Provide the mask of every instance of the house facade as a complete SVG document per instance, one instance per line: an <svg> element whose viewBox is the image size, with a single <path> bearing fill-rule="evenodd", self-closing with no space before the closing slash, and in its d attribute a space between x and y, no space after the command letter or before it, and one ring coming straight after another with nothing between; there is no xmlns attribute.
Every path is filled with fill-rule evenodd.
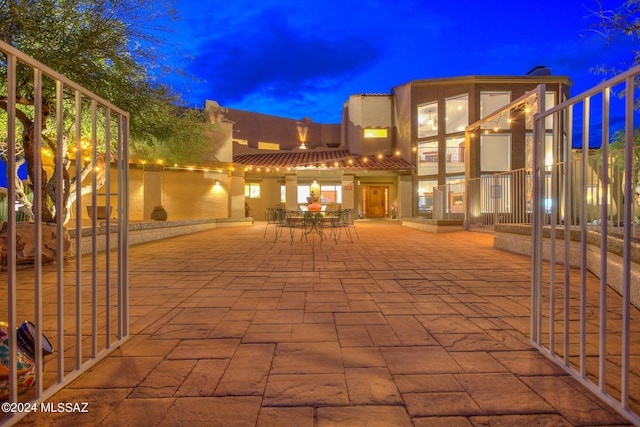
<svg viewBox="0 0 640 427"><path fill-rule="evenodd" d="M306 199L313 191L328 208L354 208L362 218L396 218L431 215L433 187L467 179L526 167L531 157L532 130L525 115L504 114L481 130L469 148L465 146L465 131L468 126L506 105L541 84L545 85L545 102L547 109L569 97L570 80L566 77L551 76L548 69L542 68L524 76L475 76L417 80L393 88L389 94L353 94L343 105L341 124L319 124L306 117L296 120L222 107L214 101L207 101L205 107L209 119L228 128L227 137L231 146L232 163L227 184L230 217L250 215L259 220L264 218L264 209L271 207L298 209L306 204Z"/></svg>

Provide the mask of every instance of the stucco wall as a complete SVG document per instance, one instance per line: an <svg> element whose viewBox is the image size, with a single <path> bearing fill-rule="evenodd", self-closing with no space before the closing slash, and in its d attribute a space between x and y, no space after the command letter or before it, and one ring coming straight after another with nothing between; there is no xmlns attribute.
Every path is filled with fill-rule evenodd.
<svg viewBox="0 0 640 427"><path fill-rule="evenodd" d="M145 190L143 185L145 173L159 174L160 186L159 200L167 212L169 220L186 220L212 218L229 218L229 204L227 196L229 179L226 171L218 172L176 171L146 172L141 169L133 168L129 172L129 220L134 221L146 221L150 219L148 214L145 210ZM113 207L112 218L116 218L117 195L117 175L112 168L111 177L111 198L110 203ZM106 201L105 186L97 191L97 205L105 205ZM83 206L92 206L92 195L85 195L82 200ZM84 207L82 219L90 219ZM75 211L75 206L72 206L72 215ZM216 187L216 180L220 182Z"/></svg>

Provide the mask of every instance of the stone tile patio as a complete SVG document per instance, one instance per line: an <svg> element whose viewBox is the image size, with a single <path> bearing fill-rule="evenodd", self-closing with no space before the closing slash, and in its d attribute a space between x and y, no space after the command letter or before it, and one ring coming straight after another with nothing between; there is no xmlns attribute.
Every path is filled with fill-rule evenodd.
<svg viewBox="0 0 640 427"><path fill-rule="evenodd" d="M432 234L410 229L389 221L358 221L358 240L322 241L318 236L291 244L287 238L273 242L273 228L263 239L264 223L250 227L218 229L130 247L131 337L124 345L49 400L55 402L88 402L89 414L32 413L18 423L25 426L299 426L516 426L629 425L626 421L532 347L528 337L531 259L493 249L491 235L463 232Z"/></svg>

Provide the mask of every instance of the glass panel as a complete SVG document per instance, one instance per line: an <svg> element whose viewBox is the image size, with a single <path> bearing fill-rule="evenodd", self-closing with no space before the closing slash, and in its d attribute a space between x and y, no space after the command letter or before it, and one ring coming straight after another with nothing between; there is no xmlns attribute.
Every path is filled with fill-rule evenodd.
<svg viewBox="0 0 640 427"><path fill-rule="evenodd" d="M387 129L373 129L369 128L364 130L364 137L367 138L387 138Z"/></svg>
<svg viewBox="0 0 640 427"><path fill-rule="evenodd" d="M310 186L308 185L299 185L297 188L297 202L306 204L307 203L307 199L310 195Z"/></svg>
<svg viewBox="0 0 640 427"><path fill-rule="evenodd" d="M250 198L260 198L260 184L258 183L248 183L246 184L245 185L245 197Z"/></svg>
<svg viewBox="0 0 640 427"><path fill-rule="evenodd" d="M546 92L545 95L545 111L550 109L554 107L556 105L555 92ZM545 118L545 128L549 130L554 128L553 127L553 115L551 115Z"/></svg>
<svg viewBox="0 0 640 427"><path fill-rule="evenodd" d="M480 112L481 118L485 117L510 103L511 93L509 92L481 92L480 103ZM508 112L505 113L497 117L489 123L483 124L481 129L509 129L510 127L509 118L510 116Z"/></svg>
<svg viewBox="0 0 640 427"><path fill-rule="evenodd" d="M446 133L463 132L468 124L468 95L464 94L453 98L450 98L445 101L446 105Z"/></svg>
<svg viewBox="0 0 640 427"><path fill-rule="evenodd" d="M438 121L437 101L432 103L425 104L418 106L417 114L418 120L418 138L423 138L437 135Z"/></svg>
<svg viewBox="0 0 640 427"><path fill-rule="evenodd" d="M258 148L264 150L279 150L279 144L266 142L260 142L259 140L258 144Z"/></svg>
<svg viewBox="0 0 640 427"><path fill-rule="evenodd" d="M432 142L424 142L418 144L418 157L417 161L418 167L418 175L432 175L438 173L438 144L437 140Z"/></svg>
<svg viewBox="0 0 640 427"><path fill-rule="evenodd" d="M491 172L506 171L510 170L511 146L511 138L510 134L485 134L481 136L481 172Z"/></svg>
<svg viewBox="0 0 640 427"><path fill-rule="evenodd" d="M282 203L286 203L286 185L281 185L280 194L280 202Z"/></svg>
<svg viewBox="0 0 640 427"><path fill-rule="evenodd" d="M525 110L525 123L526 129L530 130L533 129L533 116L537 111L536 107L538 102L533 103L535 104L530 104L526 105ZM545 92L545 111L548 110L556 105L556 92ZM545 128L548 130L553 129L553 115L552 115L545 118Z"/></svg>
<svg viewBox="0 0 640 427"><path fill-rule="evenodd" d="M465 168L465 137L446 138L446 173L457 173L464 172Z"/></svg>
<svg viewBox="0 0 640 427"><path fill-rule="evenodd" d="M438 180L422 180L418 182L418 213L428 213L432 211L433 199L433 188L437 186Z"/></svg>
<svg viewBox="0 0 640 427"><path fill-rule="evenodd" d="M533 134L528 132L525 136L525 168L533 168ZM553 133L545 133L545 166L551 166L553 163Z"/></svg>
<svg viewBox="0 0 640 427"><path fill-rule="evenodd" d="M342 185L321 185L320 198L321 202L328 203L342 203Z"/></svg>

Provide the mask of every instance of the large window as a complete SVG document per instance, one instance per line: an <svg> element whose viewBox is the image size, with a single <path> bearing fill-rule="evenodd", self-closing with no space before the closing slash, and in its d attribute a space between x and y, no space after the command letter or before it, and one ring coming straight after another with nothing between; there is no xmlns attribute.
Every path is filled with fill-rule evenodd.
<svg viewBox="0 0 640 427"><path fill-rule="evenodd" d="M511 138L510 134L483 134L481 137L481 172L497 172L510 170L511 148Z"/></svg>
<svg viewBox="0 0 640 427"><path fill-rule="evenodd" d="M388 134L387 129L371 128L367 128L365 129L364 130L364 137L368 139L377 138L387 138Z"/></svg>
<svg viewBox="0 0 640 427"><path fill-rule="evenodd" d="M525 167L529 168L533 167L533 133L526 133L525 138ZM549 166L554 163L553 158L553 133L545 133L545 166Z"/></svg>
<svg viewBox="0 0 640 427"><path fill-rule="evenodd" d="M438 173L438 141L433 141L431 142L418 143L418 156L417 160L418 170L418 175L433 175Z"/></svg>
<svg viewBox="0 0 640 427"><path fill-rule="evenodd" d="M260 198L260 184L258 183L246 183L245 186L245 197L247 198L256 199Z"/></svg>
<svg viewBox="0 0 640 427"><path fill-rule="evenodd" d="M446 173L457 173L464 172L465 168L465 141L464 137L446 138Z"/></svg>
<svg viewBox="0 0 640 427"><path fill-rule="evenodd" d="M456 97L446 99L445 103L446 109L446 132L447 134L459 132L463 132L468 124L468 95L464 94Z"/></svg>
<svg viewBox="0 0 640 427"><path fill-rule="evenodd" d="M258 148L262 150L278 150L280 149L279 144L266 142L259 141L258 144Z"/></svg>
<svg viewBox="0 0 640 427"><path fill-rule="evenodd" d="M485 117L505 106L510 103L511 96L511 92L481 92L480 101L480 114L481 118ZM482 124L482 129L509 129L510 127L509 119L510 115L508 111L507 111L488 123Z"/></svg>
<svg viewBox="0 0 640 427"><path fill-rule="evenodd" d="M321 185L320 196L320 201L324 203L342 203L342 185Z"/></svg>
<svg viewBox="0 0 640 427"><path fill-rule="evenodd" d="M297 202L300 203L307 203L307 199L310 195L310 185L299 185L297 188Z"/></svg>
<svg viewBox="0 0 640 427"><path fill-rule="evenodd" d="M418 138L424 138L437 135L438 129L438 109L437 102L433 102L427 104L419 105L417 114L418 120Z"/></svg>
<svg viewBox="0 0 640 427"><path fill-rule="evenodd" d="M433 188L437 186L438 180L419 180L418 183L418 213L428 213L432 211L433 201Z"/></svg>
<svg viewBox="0 0 640 427"><path fill-rule="evenodd" d="M556 92L545 92L545 111L548 110L556 105ZM534 108L530 108L525 116L526 120L526 129L533 129L533 115L538 112ZM552 115L545 118L545 128L548 130L553 129L553 115Z"/></svg>
<svg viewBox="0 0 640 427"><path fill-rule="evenodd" d="M321 203L342 203L342 185L321 185L319 198ZM299 185L297 188L297 202L305 204L307 203L307 199L310 195L311 189L311 185Z"/></svg>

